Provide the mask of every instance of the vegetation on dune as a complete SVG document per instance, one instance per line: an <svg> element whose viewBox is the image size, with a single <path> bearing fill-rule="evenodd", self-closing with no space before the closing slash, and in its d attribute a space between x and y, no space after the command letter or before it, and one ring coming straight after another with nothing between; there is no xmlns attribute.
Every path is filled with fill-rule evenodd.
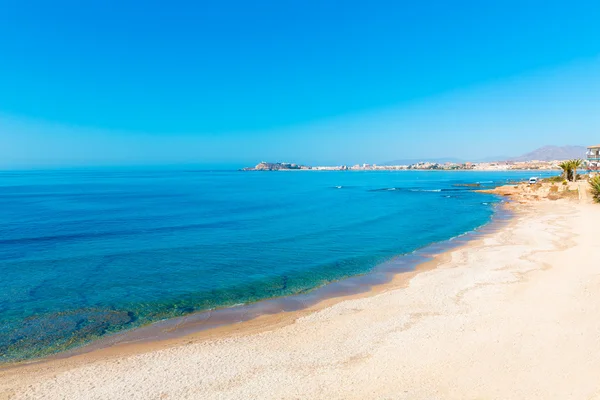
<svg viewBox="0 0 600 400"><path fill-rule="evenodd" d="M549 177L551 178L547 178L544 180L553 183L564 183L566 182L564 176L562 175L558 175L560 176Z"/></svg>
<svg viewBox="0 0 600 400"><path fill-rule="evenodd" d="M592 195L595 202L600 203L600 175L599 175L590 179L590 183Z"/></svg>

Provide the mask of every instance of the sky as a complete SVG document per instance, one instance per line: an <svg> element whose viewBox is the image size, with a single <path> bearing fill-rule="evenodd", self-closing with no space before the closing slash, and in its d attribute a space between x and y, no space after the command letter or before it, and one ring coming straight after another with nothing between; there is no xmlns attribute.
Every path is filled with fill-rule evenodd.
<svg viewBox="0 0 600 400"><path fill-rule="evenodd" d="M22 168L111 165L189 164L219 167L253 165L263 160L321 164L379 163L395 159L453 157L465 159L518 155L545 145L586 145L600 143L600 2L596 1L378 1L239 1L81 1L0 0L0 168Z"/></svg>

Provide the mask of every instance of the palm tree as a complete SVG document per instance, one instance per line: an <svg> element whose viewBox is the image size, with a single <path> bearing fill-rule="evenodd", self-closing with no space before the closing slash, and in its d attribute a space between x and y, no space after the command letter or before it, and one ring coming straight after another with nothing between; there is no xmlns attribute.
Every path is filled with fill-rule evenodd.
<svg viewBox="0 0 600 400"><path fill-rule="evenodd" d="M564 176L566 180L568 176L568 171L570 166L569 166L568 162L565 161L561 163L560 162L559 166L562 170L563 172L563 176Z"/></svg>
<svg viewBox="0 0 600 400"><path fill-rule="evenodd" d="M568 181L570 178L572 174L572 166L570 161L565 161L558 165L563 171L564 179Z"/></svg>
<svg viewBox="0 0 600 400"><path fill-rule="evenodd" d="M567 181L575 181L577 177L577 170L582 164L584 160L578 159L571 160L565 161L558 165L563 171L564 176Z"/></svg>
<svg viewBox="0 0 600 400"><path fill-rule="evenodd" d="M570 161L572 170L572 180L575 181L577 180L577 169L583 164L583 160L581 159L574 159Z"/></svg>

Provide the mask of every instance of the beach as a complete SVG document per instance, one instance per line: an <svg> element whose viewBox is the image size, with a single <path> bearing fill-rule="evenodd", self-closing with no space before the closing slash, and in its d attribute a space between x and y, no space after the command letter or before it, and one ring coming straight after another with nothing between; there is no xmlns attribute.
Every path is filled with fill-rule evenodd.
<svg viewBox="0 0 600 400"><path fill-rule="evenodd" d="M299 398L348 399L600 399L600 367L596 361L600 352L600 265L593 261L598 250L596 225L600 218L600 208L585 201L543 201L514 203L514 220L492 233L436 258L436 265L385 284L370 293L331 301L280 319L258 319L220 331L187 336L183 339L102 349L72 357L0 370L0 399L199 399L266 399Z"/></svg>
<svg viewBox="0 0 600 400"><path fill-rule="evenodd" d="M342 2L146 2L137 0L115 3L5 2L2 14L0 84L0 400L373 400L600 400L600 140L600 23L600 0L572 4L531 2Z"/></svg>

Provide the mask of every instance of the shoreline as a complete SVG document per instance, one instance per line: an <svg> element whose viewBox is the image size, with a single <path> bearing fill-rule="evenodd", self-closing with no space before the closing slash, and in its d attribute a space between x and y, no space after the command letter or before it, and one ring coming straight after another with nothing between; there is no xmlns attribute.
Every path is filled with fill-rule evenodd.
<svg viewBox="0 0 600 400"><path fill-rule="evenodd" d="M317 308L262 317L224 329L217 329L163 342L121 345L76 356L0 370L0 399L53 398L81 398L83 386L89 398L390 398L413 399L439 398L452 399L488 398L501 399L543 398L550 399L579 398L600 399L600 372L595 355L600 353L596 332L600 331L600 322L595 311L600 311L600 300L594 295L600 287L599 267L586 262L573 269L573 256L586 261L595 245L593 220L600 216L600 207L561 200L545 201L511 204L515 216L503 227L435 257L412 272L398 275L394 281L365 293L321 303Z"/></svg>
<svg viewBox="0 0 600 400"><path fill-rule="evenodd" d="M118 354L122 351L128 354L150 351L155 347L174 346L189 339L202 340L265 330L291 323L297 318L315 312L343 301L367 296L404 287L418 273L435 268L447 258L449 253L470 244L496 232L515 218L514 210L509 201L501 199L496 205L489 221L457 236L438 242L431 243L409 253L397 255L366 273L344 277L301 293L265 299L252 303L197 312L183 316L158 321L105 336L78 347L39 358L0 363L0 372L36 365L41 365L93 353L101 358L105 355Z"/></svg>

